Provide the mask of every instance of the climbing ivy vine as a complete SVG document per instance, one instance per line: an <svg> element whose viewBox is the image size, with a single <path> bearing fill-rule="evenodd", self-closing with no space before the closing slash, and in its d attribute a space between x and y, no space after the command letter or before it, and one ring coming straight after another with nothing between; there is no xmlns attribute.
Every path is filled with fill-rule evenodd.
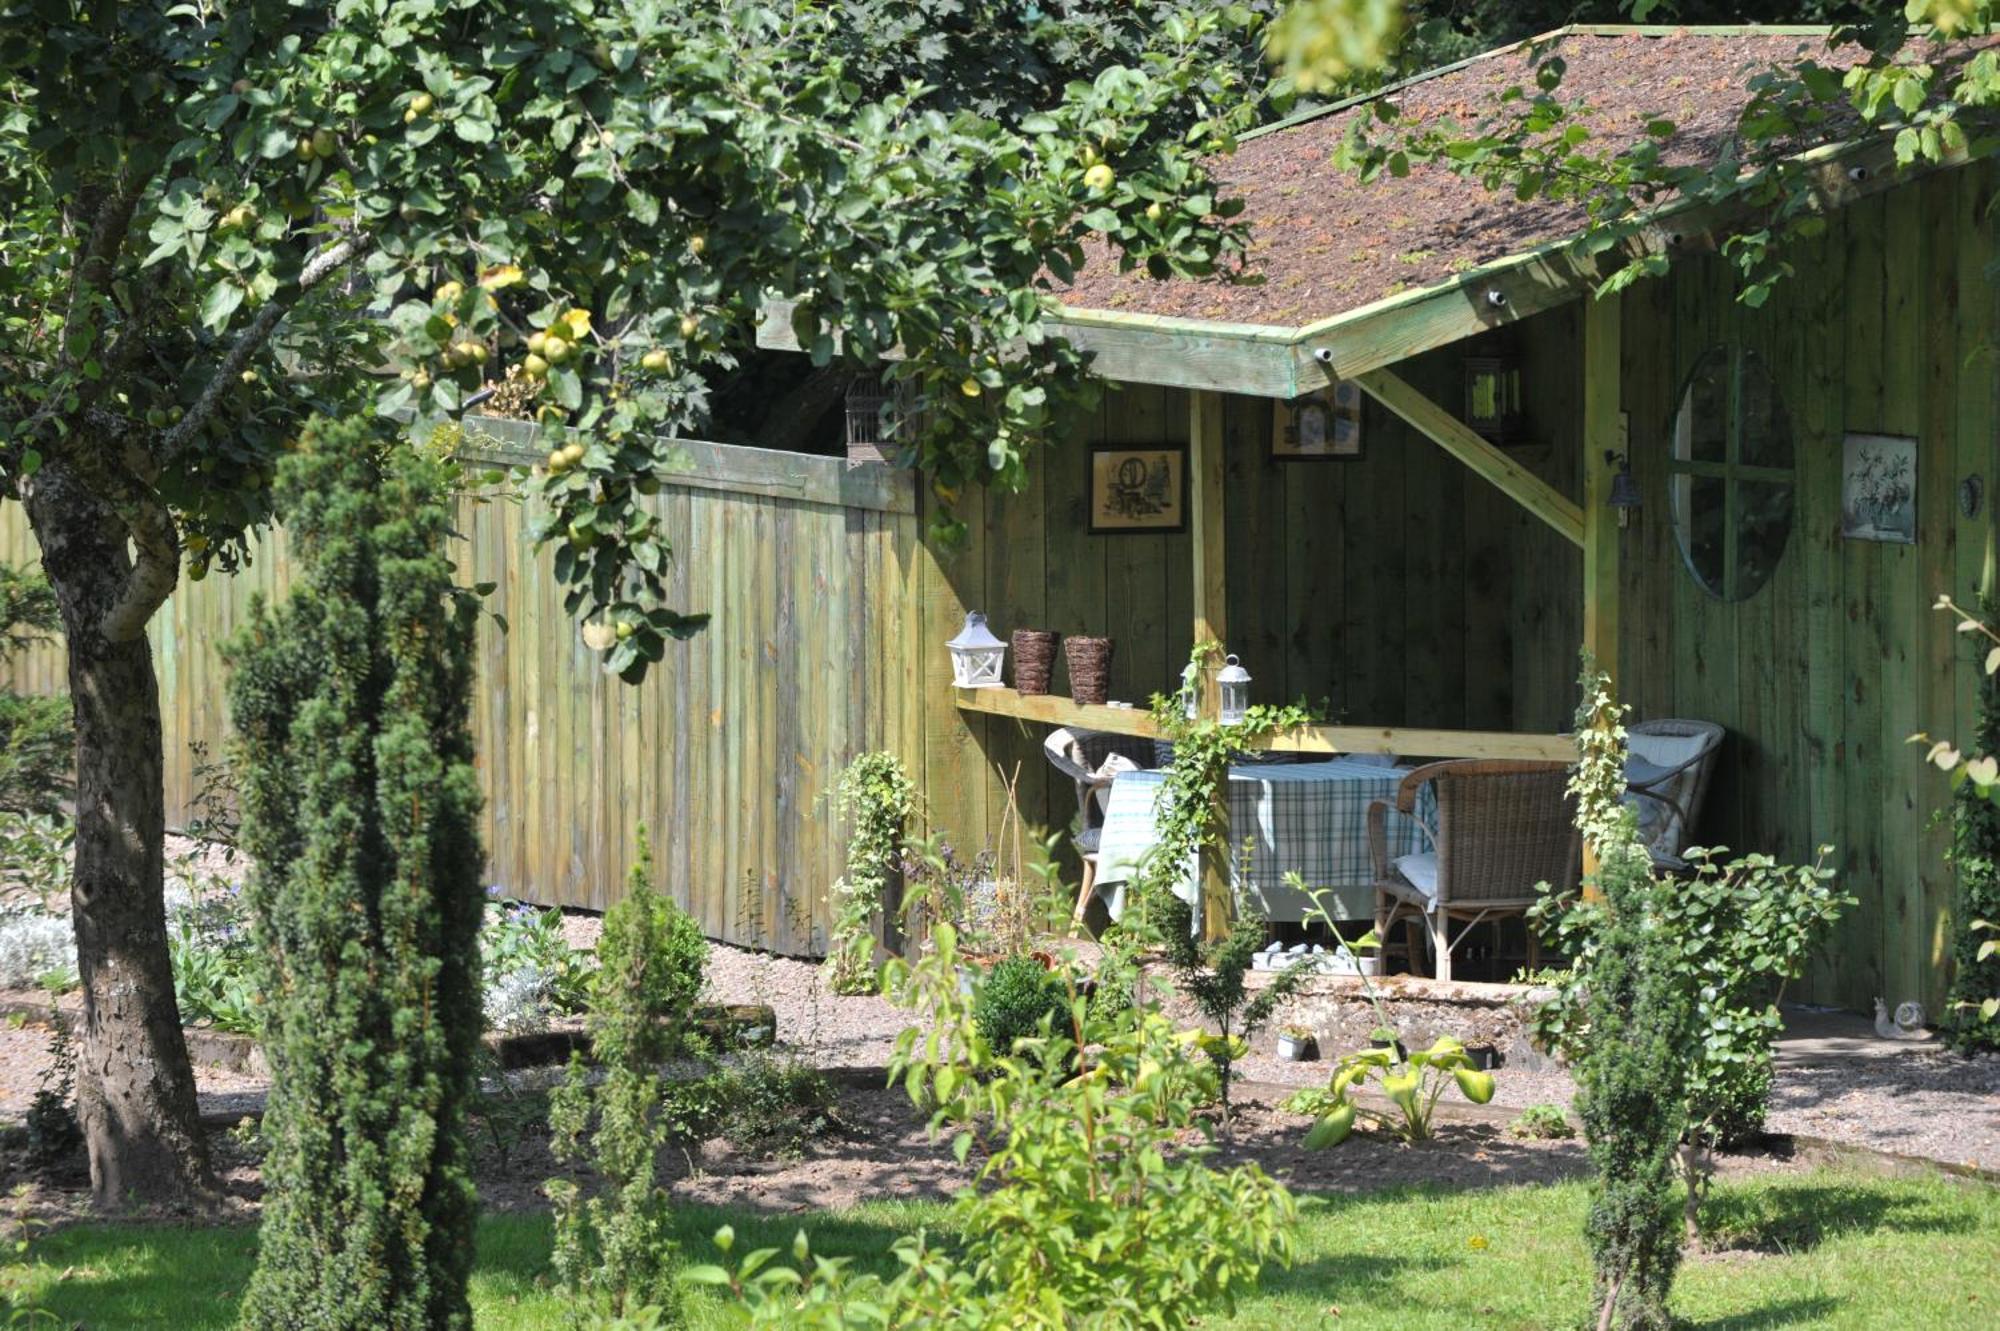
<svg viewBox="0 0 2000 1331"><path fill-rule="evenodd" d="M851 826L846 873L829 890L832 920L827 958L834 991L848 995L873 992L875 985L870 926L882 910L891 881L902 857L906 824L916 810L916 790L897 758L885 752L862 753L844 770L833 792L834 811Z"/></svg>

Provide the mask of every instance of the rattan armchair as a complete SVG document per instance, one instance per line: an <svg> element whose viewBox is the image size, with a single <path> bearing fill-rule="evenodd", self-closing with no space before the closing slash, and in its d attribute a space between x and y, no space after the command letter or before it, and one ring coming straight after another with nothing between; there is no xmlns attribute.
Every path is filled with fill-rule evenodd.
<svg viewBox="0 0 2000 1331"><path fill-rule="evenodd" d="M1575 803L1565 790L1570 768L1559 762L1496 760L1456 760L1420 766L1405 775L1394 802L1376 800L1368 810L1368 836L1374 872L1376 935L1386 947L1397 923L1422 922L1437 979L1451 979L1451 951L1475 924L1508 915L1522 915L1540 899L1539 883L1561 893L1575 888L1580 870L1581 844L1574 823ZM1423 828L1429 851L1389 859L1387 852L1387 819L1391 814L1414 819L1417 794L1426 783L1435 783L1437 829ZM1537 941L1529 930L1529 966L1538 962ZM1454 921L1464 926L1452 935Z"/></svg>
<svg viewBox="0 0 2000 1331"><path fill-rule="evenodd" d="M1137 768L1150 767L1155 756L1152 741L1124 735L1058 728L1047 734L1043 747L1049 763L1075 783L1078 802L1077 831L1072 840L1082 860L1082 880L1073 919L1080 923L1094 890L1099 846L1105 814L1105 804L1114 776L1099 774L1112 754L1122 755Z"/></svg>
<svg viewBox="0 0 2000 1331"><path fill-rule="evenodd" d="M1640 831L1656 867L1672 873L1687 868L1683 855L1692 838L1725 731L1716 723L1683 719L1659 719L1628 726L1628 789L1639 816Z"/></svg>

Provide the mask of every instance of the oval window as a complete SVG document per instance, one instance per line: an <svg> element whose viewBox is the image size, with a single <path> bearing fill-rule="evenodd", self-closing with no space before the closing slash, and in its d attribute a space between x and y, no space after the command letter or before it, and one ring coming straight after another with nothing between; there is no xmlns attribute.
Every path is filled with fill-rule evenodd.
<svg viewBox="0 0 2000 1331"><path fill-rule="evenodd" d="M1676 538L1684 563L1697 582L1709 593L1732 602L1751 596L1768 581L1783 553L1792 523L1795 474L1790 424L1775 381L1755 351L1721 345L1704 353L1693 367L1681 394L1674 422L1668 472Z"/></svg>

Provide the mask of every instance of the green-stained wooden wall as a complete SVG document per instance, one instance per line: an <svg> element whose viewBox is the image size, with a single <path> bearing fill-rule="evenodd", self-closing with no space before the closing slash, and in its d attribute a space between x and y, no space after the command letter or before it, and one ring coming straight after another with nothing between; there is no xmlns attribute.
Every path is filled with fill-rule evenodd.
<svg viewBox="0 0 2000 1331"><path fill-rule="evenodd" d="M1712 257L1683 262L1668 279L1631 288L1624 301L1622 392L1645 506L1623 542L1621 645L1624 694L1640 715L1689 715L1720 721L1731 731L1701 832L1708 841L1797 859L1830 842L1846 886L1861 899L1809 981L1811 998L1855 1006L1917 998L1936 1012L1943 993L1954 887L1933 813L1947 802L1947 783L1906 740L1913 732L1964 735L1978 672L1969 644L1931 604L1947 590L1967 604L1976 593L1992 547L1996 436L1992 227L1993 167L1982 165L1912 183L1834 214L1829 234L1792 256L1799 273L1757 311L1735 302L1726 265ZM1671 523L1665 470L1672 413L1684 377L1703 350L1729 341L1757 350L1777 378L1793 426L1798 473L1793 528L1783 557L1765 588L1735 604L1707 596L1682 567ZM1911 546L1842 539L1839 514L1843 437L1848 431L1918 438L1918 541ZM1987 485L1987 506L1970 518L1957 505L1959 480L1976 473Z"/></svg>
<svg viewBox="0 0 2000 1331"><path fill-rule="evenodd" d="M1371 400L1365 401L1361 460L1278 462L1270 457L1272 401L1232 395L1224 403L1229 646L1251 671L1256 700L1327 699L1340 718L1353 722L1555 732L1568 724L1581 626L1581 560L1577 550ZM938 575L927 582L921 641L935 646L953 635L965 609L982 609L1002 637L1018 626L1107 635L1115 642L1111 697L1140 703L1175 686L1192 642L1192 555L1189 535L1088 535L1086 489L1090 443L1187 443L1190 403L1184 390L1125 385L1108 393L1095 416L1033 462L1024 492L966 497L972 539L958 551L933 550ZM942 649L926 655L924 785L936 826L959 846L977 850L997 831L1004 806L1003 780L1018 768L1024 816L1037 829L1066 829L1076 812L1074 786L1056 777L1039 752L1045 727L957 712ZM1577 310L1569 307L1523 324L1520 341L1535 415L1522 459L1572 498L1579 492ZM1424 357L1401 368L1410 380L1443 402L1462 397L1460 350ZM1059 658L1052 689L1067 693L1067 673Z"/></svg>
<svg viewBox="0 0 2000 1331"><path fill-rule="evenodd" d="M497 583L487 606L510 626L483 619L477 645L480 686L473 721L483 787L491 880L528 899L602 909L620 893L639 825L651 831L662 890L670 891L714 937L805 953L824 944L826 887L841 870L843 837L823 798L841 766L864 748L903 749L917 694L907 687L916 618L912 593L920 551L912 478L879 466L850 471L842 460L691 443L653 501L675 552L670 593L675 605L716 613L707 631L673 646L638 688L605 676L562 607L548 552L534 552L527 506L510 500L461 504L459 566L465 581ZM287 565L281 533L264 542L246 573L181 586L152 627L163 700L169 817L184 817L193 786L192 743L219 752L227 731L218 644L242 618L251 592L282 589ZM31 565L39 559L19 505L0 510L0 558ZM42 647L17 663L16 684L48 690L63 686L60 650ZM516 451L483 456L533 457L532 433L494 422Z"/></svg>

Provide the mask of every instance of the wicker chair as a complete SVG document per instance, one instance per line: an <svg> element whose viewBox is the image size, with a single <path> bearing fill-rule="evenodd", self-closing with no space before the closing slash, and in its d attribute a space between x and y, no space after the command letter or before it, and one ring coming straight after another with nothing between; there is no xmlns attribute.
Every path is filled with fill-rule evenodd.
<svg viewBox="0 0 2000 1331"><path fill-rule="evenodd" d="M1686 869L1683 853L1691 841L1725 732L1719 724L1695 720L1663 719L1639 723L1628 727L1628 790L1639 817L1640 832L1657 867L1672 873Z"/></svg>
<svg viewBox="0 0 2000 1331"><path fill-rule="evenodd" d="M1423 784L1435 782L1438 822L1436 836L1423 829L1430 851L1388 859L1386 821L1393 808L1388 801L1375 801L1368 810L1368 834L1375 878L1376 936L1386 944L1397 922L1423 921L1437 979L1451 979L1451 951L1474 925L1491 918L1523 914L1540 899L1538 885L1545 882L1558 892L1574 889L1580 872L1581 843L1574 825L1574 801L1564 792L1570 769L1560 762L1456 760L1416 767L1404 777L1393 805L1395 814L1414 819L1415 800ZM1529 966L1539 962L1533 930L1529 934ZM1456 937L1451 934L1452 921L1464 922Z"/></svg>
<svg viewBox="0 0 2000 1331"><path fill-rule="evenodd" d="M1073 919L1080 923L1095 889L1099 845L1105 814L1105 803L1114 776L1098 774L1112 754L1121 755L1139 768L1150 767L1155 756L1152 741L1129 736L1059 728L1050 732L1044 740L1044 753L1051 765L1075 783L1078 802L1078 831L1073 840L1083 862L1082 880Z"/></svg>

